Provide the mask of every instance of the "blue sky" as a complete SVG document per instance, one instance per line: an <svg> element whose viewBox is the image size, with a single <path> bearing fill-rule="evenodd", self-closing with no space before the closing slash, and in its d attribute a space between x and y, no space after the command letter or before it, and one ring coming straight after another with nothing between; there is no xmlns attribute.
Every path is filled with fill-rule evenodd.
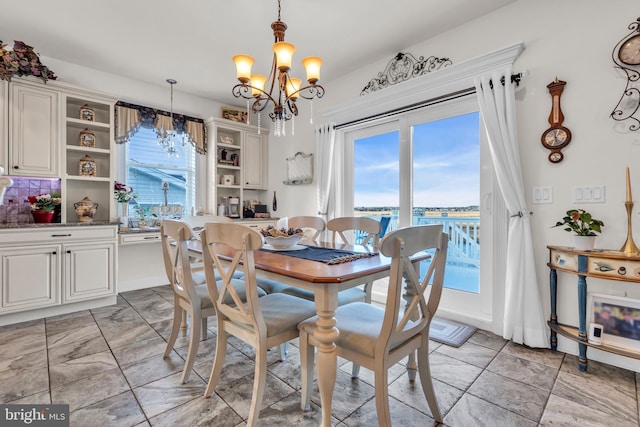
<svg viewBox="0 0 640 427"><path fill-rule="evenodd" d="M443 207L479 205L479 113L471 113L460 116L420 125L414 127L414 206ZM355 145L354 198L354 207L398 206L399 171L398 152L398 131L358 140Z"/></svg>

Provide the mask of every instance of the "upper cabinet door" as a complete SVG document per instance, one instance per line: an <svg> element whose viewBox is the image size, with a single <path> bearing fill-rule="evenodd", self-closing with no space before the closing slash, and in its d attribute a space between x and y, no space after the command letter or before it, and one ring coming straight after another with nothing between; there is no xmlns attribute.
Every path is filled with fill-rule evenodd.
<svg viewBox="0 0 640 427"><path fill-rule="evenodd" d="M7 109L8 101L8 82L0 79L0 167L4 168L4 174L10 174L8 162L8 107Z"/></svg>
<svg viewBox="0 0 640 427"><path fill-rule="evenodd" d="M251 189L267 189L268 185L268 158L267 141L264 136L256 133L248 132L244 135L242 154L244 158L242 170L244 188Z"/></svg>
<svg viewBox="0 0 640 427"><path fill-rule="evenodd" d="M13 175L42 176L58 177L59 141L60 130L59 121L59 92L40 87L36 88L13 81L10 85L10 110L9 114L11 126L10 131L9 157L11 161L7 173Z"/></svg>

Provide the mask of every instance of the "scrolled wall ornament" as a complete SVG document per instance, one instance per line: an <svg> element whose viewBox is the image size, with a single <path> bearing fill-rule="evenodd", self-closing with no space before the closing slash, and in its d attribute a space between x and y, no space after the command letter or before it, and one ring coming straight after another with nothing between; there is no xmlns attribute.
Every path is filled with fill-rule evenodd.
<svg viewBox="0 0 640 427"><path fill-rule="evenodd" d="M399 52L387 65L383 71L378 73L377 77L372 78L362 90L360 96L364 95L387 87L446 67L453 64L449 58L440 58L433 56L426 58L423 55L416 59L412 54L408 53Z"/></svg>
<svg viewBox="0 0 640 427"><path fill-rule="evenodd" d="M628 128L631 132L640 130L640 112L640 88L637 87L640 80L640 16L637 20L628 25L628 29L632 31L622 38L615 46L612 52L612 60L616 64L615 68L622 70L625 73L627 81L626 86L616 106L610 116L613 120L620 121L630 120L631 123Z"/></svg>

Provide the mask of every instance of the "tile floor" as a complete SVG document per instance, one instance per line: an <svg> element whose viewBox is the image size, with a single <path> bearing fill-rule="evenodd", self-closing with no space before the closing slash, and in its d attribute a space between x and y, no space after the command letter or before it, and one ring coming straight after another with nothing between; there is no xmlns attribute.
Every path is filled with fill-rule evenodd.
<svg viewBox="0 0 640 427"><path fill-rule="evenodd" d="M243 426L249 410L254 365L252 348L232 339L222 377L214 395L207 400L202 397L211 367L215 348L215 318L209 318L209 338L201 343L194 370L187 385L179 383L188 341L181 336L169 358L161 358L172 319L172 291L168 285L120 294L116 305L93 310L0 327L0 403L69 403L72 426ZM489 333L478 331L459 349L432 342L430 363L445 426L637 426L640 374L591 361L588 373L579 373L575 356L515 345ZM275 350L269 353L269 374L259 423L265 426L318 426L320 421L318 406L306 413L299 410L300 388L299 353L294 343L285 362L279 362ZM360 380L352 380L350 363L340 360L333 412L335 426L371 426L377 424L372 373L363 368ZM393 424L399 426L426 426L435 425L419 385L409 384L403 365L398 364L389 371L390 404ZM313 402L320 404L316 389Z"/></svg>

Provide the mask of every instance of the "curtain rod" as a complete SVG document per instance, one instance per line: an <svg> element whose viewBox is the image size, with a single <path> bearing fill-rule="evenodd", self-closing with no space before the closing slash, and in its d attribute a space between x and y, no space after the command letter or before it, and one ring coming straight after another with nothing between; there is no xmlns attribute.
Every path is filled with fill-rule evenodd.
<svg viewBox="0 0 640 427"><path fill-rule="evenodd" d="M373 115L339 124L335 125L334 129L339 129L355 125L372 121L380 118L389 117L437 104L470 95L476 92L475 86L457 91L408 105ZM528 75L528 71L526 70L520 73L511 75L511 82L516 84L517 87L524 76ZM504 75L500 81L503 86L505 82Z"/></svg>

